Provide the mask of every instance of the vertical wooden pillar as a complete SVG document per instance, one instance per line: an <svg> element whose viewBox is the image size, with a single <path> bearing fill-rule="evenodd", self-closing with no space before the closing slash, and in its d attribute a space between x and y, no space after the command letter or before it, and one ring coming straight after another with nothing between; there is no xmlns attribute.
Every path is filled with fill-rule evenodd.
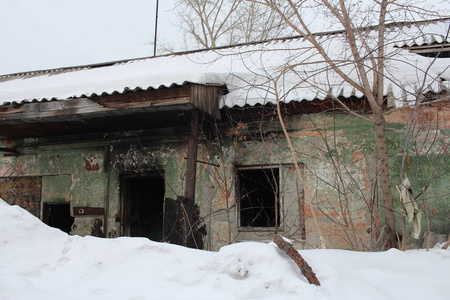
<svg viewBox="0 0 450 300"><path fill-rule="evenodd" d="M184 205L185 209L185 220L183 228L183 246L188 246L189 242L188 241L193 238L193 233L191 229L193 218L195 198L196 174L197 155L198 145L198 111L194 110L191 114L191 135L188 142L187 166L186 171L185 203Z"/></svg>

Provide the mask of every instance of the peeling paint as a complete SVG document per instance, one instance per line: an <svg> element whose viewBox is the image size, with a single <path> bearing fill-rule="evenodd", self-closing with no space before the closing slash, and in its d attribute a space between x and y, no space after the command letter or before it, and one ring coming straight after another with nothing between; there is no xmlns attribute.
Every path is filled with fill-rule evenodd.
<svg viewBox="0 0 450 300"><path fill-rule="evenodd" d="M100 169L99 162L99 157L95 154L87 154L86 156L85 169L88 171L97 171Z"/></svg>
<svg viewBox="0 0 450 300"><path fill-rule="evenodd" d="M282 201L282 223L281 233L302 243L302 248L315 247L320 244L311 218L311 211L304 204L303 193L308 192L315 205L319 223L324 232L328 247L359 249L366 247L376 239L382 226L382 213L375 209L380 202L375 193L377 168L374 150L374 134L369 122L344 114L313 114L306 116L290 116L286 119L299 162L304 166L306 191L302 187L295 172L287 166L294 162L278 124L265 121L239 124L231 128L221 123L219 130L225 134L213 140L202 139L197 159L211 164L198 163L196 199L202 217L206 223L207 235L204 240L209 249L215 250L228 243L244 240L270 240L274 229L262 229L246 231L239 227L239 200L236 195L235 167L245 165L270 165L280 167L285 173L280 187L284 193ZM69 176L70 185L65 191L64 201L70 201L71 207L88 207L103 208L106 216L76 216L71 234L115 237L123 235L120 218L121 208L120 179L122 175L159 170L164 171L165 185L165 197L175 199L184 193L187 143L181 139L173 139L169 142L156 139L129 142L118 140L109 146L95 142L79 144L38 147L24 151L21 156L10 156L0 157L0 177L19 176ZM424 108L413 135L414 141L407 149L410 154L407 169L416 196L430 177L437 176L423 196L430 211L432 229L437 232L450 230L450 226L445 219L450 213L448 193L450 162L448 144L450 140L450 108L446 106L434 111L430 108ZM410 112L406 107L390 113L386 116L389 126L387 134L393 183L397 182L405 131ZM306 239L302 230L303 223L306 230Z"/></svg>

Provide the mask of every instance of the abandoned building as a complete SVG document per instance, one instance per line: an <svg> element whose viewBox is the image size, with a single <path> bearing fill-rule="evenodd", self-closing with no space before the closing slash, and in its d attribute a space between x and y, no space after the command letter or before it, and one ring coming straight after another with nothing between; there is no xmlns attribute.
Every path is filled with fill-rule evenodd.
<svg viewBox="0 0 450 300"><path fill-rule="evenodd" d="M270 240L276 231L295 241L299 247L319 247L321 242L307 201L311 201L327 248L367 249L375 245L383 229L381 196L378 192L375 140L370 107L364 95L330 69L302 36L262 42L91 65L21 73L0 76L0 198L23 207L46 223L74 235L90 235L109 238L131 236L213 250L230 243L252 240ZM394 195L403 162L422 214L422 237L425 228L437 233L450 233L449 180L450 104L447 91L450 74L449 18L425 22L398 23L387 26L388 35L385 82L386 130ZM355 66L344 59L349 54L342 42L345 30L315 34L346 75L358 82ZM399 232L403 225L397 196L395 207ZM416 110L411 104L419 95L421 100ZM294 156L288 145L290 140L295 150ZM404 146L410 155L404 160ZM293 156L300 170L300 178Z"/></svg>

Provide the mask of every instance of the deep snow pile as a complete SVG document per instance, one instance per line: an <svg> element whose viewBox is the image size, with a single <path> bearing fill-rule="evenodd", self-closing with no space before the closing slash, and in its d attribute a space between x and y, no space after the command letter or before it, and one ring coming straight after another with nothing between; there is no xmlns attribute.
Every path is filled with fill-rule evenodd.
<svg viewBox="0 0 450 300"><path fill-rule="evenodd" d="M337 250L307 250L301 252L318 276L322 286L318 287L308 284L294 263L273 244L251 243L236 244L222 248L218 253L188 249L179 246L154 242L141 238L104 239L89 237L70 236L56 229L50 228L24 210L16 206L10 206L0 199L0 300L16 299L51 300L77 299L117 300L165 299L359 299L450 299L450 252L436 248L431 251L409 251L405 253L395 250L379 253L366 253Z"/></svg>

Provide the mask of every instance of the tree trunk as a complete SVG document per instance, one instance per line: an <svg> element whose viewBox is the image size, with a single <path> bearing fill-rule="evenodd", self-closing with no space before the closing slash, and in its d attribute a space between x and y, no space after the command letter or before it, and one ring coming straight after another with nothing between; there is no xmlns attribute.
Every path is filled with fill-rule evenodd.
<svg viewBox="0 0 450 300"><path fill-rule="evenodd" d="M374 112L374 127L376 135L376 151L378 167L382 191L384 208L385 218L385 223L387 230L388 240L387 248L391 248L396 247L397 243L395 228L395 213L393 205L393 198L389 167L387 144L384 123L384 118L381 111L379 112Z"/></svg>

